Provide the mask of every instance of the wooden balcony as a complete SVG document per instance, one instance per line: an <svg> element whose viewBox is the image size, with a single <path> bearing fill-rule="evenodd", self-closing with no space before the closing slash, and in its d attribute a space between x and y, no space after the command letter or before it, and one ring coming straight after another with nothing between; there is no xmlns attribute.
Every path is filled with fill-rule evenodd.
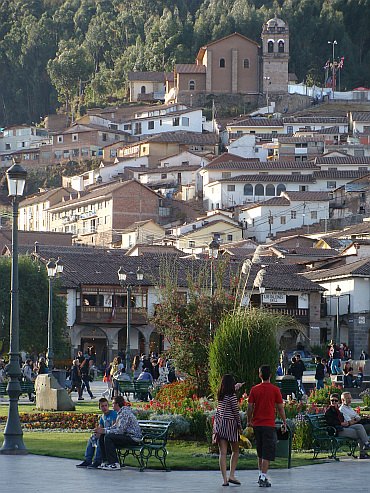
<svg viewBox="0 0 370 493"><path fill-rule="evenodd" d="M112 321L111 321L113 309L110 307L81 306L76 308L76 321L80 324L115 324L126 325L127 317L127 308L116 307L114 313ZM131 308L130 311L132 325L144 325L148 323L148 318L147 309L143 308Z"/></svg>
<svg viewBox="0 0 370 493"><path fill-rule="evenodd" d="M286 315L293 318L297 319L300 323L305 325L309 325L309 309L298 309L283 307L268 307L264 306L263 309L270 311L269 312L278 314L282 315Z"/></svg>

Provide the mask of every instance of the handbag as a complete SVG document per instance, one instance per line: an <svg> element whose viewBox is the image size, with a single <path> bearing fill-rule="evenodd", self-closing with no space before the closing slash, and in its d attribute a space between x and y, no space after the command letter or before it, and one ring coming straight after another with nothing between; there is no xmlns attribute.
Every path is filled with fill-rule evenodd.
<svg viewBox="0 0 370 493"><path fill-rule="evenodd" d="M218 433L213 433L212 436L212 444L217 444L219 440Z"/></svg>

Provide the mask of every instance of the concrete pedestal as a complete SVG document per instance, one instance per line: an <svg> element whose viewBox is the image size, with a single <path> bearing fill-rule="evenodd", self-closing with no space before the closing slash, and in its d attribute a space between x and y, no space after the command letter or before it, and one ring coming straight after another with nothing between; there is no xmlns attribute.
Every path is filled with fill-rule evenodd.
<svg viewBox="0 0 370 493"><path fill-rule="evenodd" d="M36 409L41 410L71 411L75 410L75 405L66 390L60 386L58 382L54 376L46 374L43 374L38 376L35 382L36 404Z"/></svg>

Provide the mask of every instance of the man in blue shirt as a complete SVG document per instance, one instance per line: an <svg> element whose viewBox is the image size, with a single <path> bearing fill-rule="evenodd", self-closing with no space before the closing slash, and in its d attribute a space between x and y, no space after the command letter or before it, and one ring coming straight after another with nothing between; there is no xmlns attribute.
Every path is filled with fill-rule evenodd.
<svg viewBox="0 0 370 493"><path fill-rule="evenodd" d="M89 439L87 445L85 453L85 460L80 464L75 466L81 468L97 469L102 462L102 458L99 443L99 435L93 434ZM99 407L103 414L100 418L99 423L99 427L106 429L111 427L115 422L117 418L117 411L109 410L109 401L104 397L99 399ZM94 453L96 450L94 463L93 461Z"/></svg>

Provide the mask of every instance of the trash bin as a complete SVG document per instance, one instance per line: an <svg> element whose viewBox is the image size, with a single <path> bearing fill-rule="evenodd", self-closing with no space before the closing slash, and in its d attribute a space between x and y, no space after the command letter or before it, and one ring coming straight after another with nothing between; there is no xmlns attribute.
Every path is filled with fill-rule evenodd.
<svg viewBox="0 0 370 493"><path fill-rule="evenodd" d="M283 434L281 430L282 421L275 420L275 424L277 429L277 437L278 439L276 453L276 457L287 458L288 460L288 468L292 467L291 466L292 439L292 433L291 429L288 424L286 425L287 431Z"/></svg>

